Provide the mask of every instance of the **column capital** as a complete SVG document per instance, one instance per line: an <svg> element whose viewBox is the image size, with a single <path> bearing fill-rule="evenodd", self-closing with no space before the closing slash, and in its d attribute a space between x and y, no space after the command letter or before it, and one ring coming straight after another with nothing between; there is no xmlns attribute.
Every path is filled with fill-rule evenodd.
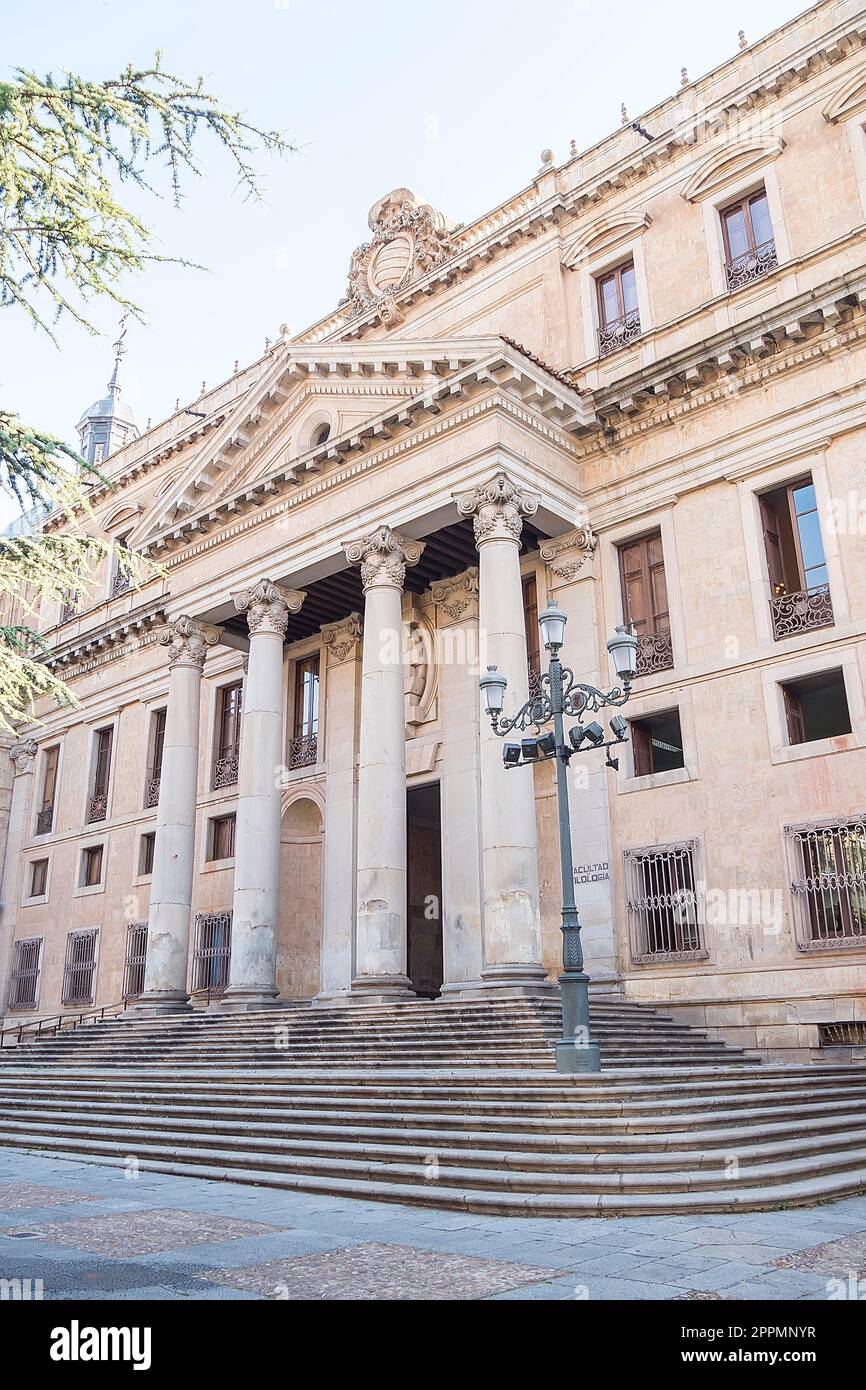
<svg viewBox="0 0 866 1390"><path fill-rule="evenodd" d="M286 588L267 579L262 579L252 587L231 595L238 613L246 613L250 635L269 633L285 637L290 614L296 614L300 611L307 593Z"/></svg>
<svg viewBox="0 0 866 1390"><path fill-rule="evenodd" d="M36 740L28 738L18 740L9 747L9 755L14 765L14 775L25 775L32 772L38 746Z"/></svg>
<svg viewBox="0 0 866 1390"><path fill-rule="evenodd" d="M373 587L394 587L402 590L406 568L417 564L425 548L425 543L408 538L392 530L388 525L381 525L366 536L344 544L344 549L350 564L360 564L363 589L366 594Z"/></svg>
<svg viewBox="0 0 866 1390"><path fill-rule="evenodd" d="M509 540L519 543L522 530L522 517L534 515L538 508L539 496L514 483L504 471L499 471L487 481L466 492L455 494L454 499L461 515L474 517L474 529L476 546L492 540Z"/></svg>
<svg viewBox="0 0 866 1390"><path fill-rule="evenodd" d="M162 627L157 634L157 639L160 644L169 648L169 667L184 666L196 667L202 671L208 649L218 643L222 630L206 623L200 619L186 615L181 615L175 620Z"/></svg>
<svg viewBox="0 0 866 1390"><path fill-rule="evenodd" d="M539 548L541 558L548 566L554 576L566 582L573 580L591 557L598 544L598 538L588 522L575 530L542 543Z"/></svg>
<svg viewBox="0 0 866 1390"><path fill-rule="evenodd" d="M477 566L473 566L458 574L432 584L432 597L450 622L454 623L478 617L479 573Z"/></svg>
<svg viewBox="0 0 866 1390"><path fill-rule="evenodd" d="M357 655L363 628L361 616L358 612L353 612L344 619L335 623L323 625L321 629L323 642L327 651L329 664L335 665Z"/></svg>

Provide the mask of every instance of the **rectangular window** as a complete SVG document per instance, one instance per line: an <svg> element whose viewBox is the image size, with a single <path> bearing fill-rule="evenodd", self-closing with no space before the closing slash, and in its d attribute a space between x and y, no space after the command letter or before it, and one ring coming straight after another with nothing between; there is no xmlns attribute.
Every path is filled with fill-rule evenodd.
<svg viewBox="0 0 866 1390"><path fill-rule="evenodd" d="M96 960L96 946L98 929L81 930L68 933L62 994L62 1004L88 1004L93 1002L93 989Z"/></svg>
<svg viewBox="0 0 866 1390"><path fill-rule="evenodd" d="M688 841L676 844L624 852L631 953L635 964L664 960L706 958L708 954L704 944L701 905L697 892L694 858L697 842Z"/></svg>
<svg viewBox="0 0 866 1390"><path fill-rule="evenodd" d="M145 808L152 808L158 805L161 778L167 714L166 708L162 708L153 712L150 741L150 760L147 775L145 794Z"/></svg>
<svg viewBox="0 0 866 1390"><path fill-rule="evenodd" d="M15 945L10 985L9 1008L35 1007L37 1000L41 955L42 938L16 940Z"/></svg>
<svg viewBox="0 0 866 1390"><path fill-rule="evenodd" d="M237 784L238 779L239 753L242 709L242 681L220 688L218 699L213 785L214 789Z"/></svg>
<svg viewBox="0 0 866 1390"><path fill-rule="evenodd" d="M82 856L81 887L95 887L100 885L102 881L103 857L104 848L102 844L87 847L83 851Z"/></svg>
<svg viewBox="0 0 866 1390"><path fill-rule="evenodd" d="M193 958L193 978L192 989L193 993L222 994L228 985L231 948L232 912L226 912L197 914L195 921L195 940Z"/></svg>
<svg viewBox="0 0 866 1390"><path fill-rule="evenodd" d="M799 950L806 951L829 949L836 947L862 947L866 941L866 821L859 819L786 827L792 893Z"/></svg>
<svg viewBox="0 0 866 1390"><path fill-rule="evenodd" d="M599 337L599 355L605 356L640 336L640 320L634 263L629 261L596 279L598 307Z"/></svg>
<svg viewBox="0 0 866 1390"><path fill-rule="evenodd" d="M45 750L43 757L40 803L37 814L36 835L49 834L53 827L60 745L55 745Z"/></svg>
<svg viewBox="0 0 866 1390"><path fill-rule="evenodd" d="M532 697L540 692L541 661L540 656L540 631L538 623L538 608L537 583L535 575L524 577L522 584L524 617L527 651L529 692Z"/></svg>
<svg viewBox="0 0 866 1390"><path fill-rule="evenodd" d="M123 1000L127 1000L139 997L143 992L146 961L148 926L147 921L129 923L127 927L126 947L124 965Z"/></svg>
<svg viewBox="0 0 866 1390"><path fill-rule="evenodd" d="M128 537L119 538L116 544L119 554L115 554L111 591L111 597L115 598L128 592L131 587L131 575L129 569L123 564L123 553L128 551Z"/></svg>
<svg viewBox="0 0 866 1390"><path fill-rule="evenodd" d="M108 810L108 802L113 736L113 727L97 731L93 782L88 811L88 823L94 823L106 819Z"/></svg>
<svg viewBox="0 0 866 1390"><path fill-rule="evenodd" d="M139 876L151 875L153 871L156 835L154 831L141 835L139 859Z"/></svg>
<svg viewBox="0 0 866 1390"><path fill-rule="evenodd" d="M766 191L762 188L721 210L720 214L724 241L727 281L729 290L735 290L753 282L777 267L778 260Z"/></svg>
<svg viewBox="0 0 866 1390"><path fill-rule="evenodd" d="M817 501L811 475L807 477L760 495L759 502L768 576L771 594L770 601L774 635L777 640L805 631L832 625L834 620Z"/></svg>
<svg viewBox="0 0 866 1390"><path fill-rule="evenodd" d="M624 620L632 624L638 636L637 675L644 675L674 667L662 540L660 530L618 546Z"/></svg>
<svg viewBox="0 0 866 1390"><path fill-rule="evenodd" d="M212 819L210 825L210 841L208 857L209 862L233 858L235 851L235 830L236 818L234 814L229 814Z"/></svg>
<svg viewBox="0 0 866 1390"><path fill-rule="evenodd" d="M44 897L47 891L48 873L48 858L31 861L30 875L29 898Z"/></svg>
<svg viewBox="0 0 866 1390"><path fill-rule="evenodd" d="M851 723L843 672L837 669L782 684L783 689L789 744L796 745L851 733Z"/></svg>
<svg viewBox="0 0 866 1390"><path fill-rule="evenodd" d="M294 686L293 730L289 753L289 768L316 764L318 754L319 695L320 691L319 654L314 654L295 663Z"/></svg>
<svg viewBox="0 0 866 1390"><path fill-rule="evenodd" d="M635 777L650 775L685 767L679 713L677 709L630 721L633 755Z"/></svg>

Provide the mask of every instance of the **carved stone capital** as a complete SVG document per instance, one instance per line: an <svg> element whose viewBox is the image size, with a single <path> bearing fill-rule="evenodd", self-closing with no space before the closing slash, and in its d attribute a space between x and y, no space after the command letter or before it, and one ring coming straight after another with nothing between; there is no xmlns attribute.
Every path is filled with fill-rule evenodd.
<svg viewBox="0 0 866 1390"><path fill-rule="evenodd" d="M539 546L540 557L547 564L553 575L567 583L573 580L591 557L599 541L588 522L583 525L571 532L545 542Z"/></svg>
<svg viewBox="0 0 866 1390"><path fill-rule="evenodd" d="M25 775L32 772L38 747L36 740L28 738L18 740L9 747L9 754L13 762L15 775Z"/></svg>
<svg viewBox="0 0 866 1390"><path fill-rule="evenodd" d="M181 615L174 621L161 628L157 634L157 641L169 649L169 667L182 666L196 666L200 672L203 668L208 649L217 643L221 635L221 630L204 622L200 619L185 615Z"/></svg>
<svg viewBox="0 0 866 1390"><path fill-rule="evenodd" d="M461 515L473 515L476 546L494 540L510 540L519 544L522 531L523 517L535 515L540 497L513 483L504 471L499 471L488 481L465 493L455 495L455 502Z"/></svg>
<svg viewBox="0 0 866 1390"><path fill-rule="evenodd" d="M335 665L357 656L363 629L360 613L354 612L339 622L322 626L322 639L327 651L329 665Z"/></svg>
<svg viewBox="0 0 866 1390"><path fill-rule="evenodd" d="M406 568L417 564L425 548L425 543L407 538L396 532L386 525L382 525L368 535L343 545L350 564L360 564L362 582L365 593L373 587L394 587L402 590Z"/></svg>
<svg viewBox="0 0 866 1390"><path fill-rule="evenodd" d="M231 595L238 613L246 613L250 636L267 633L279 635L283 639L287 631L289 616L299 612L306 597L305 592L288 589L274 583L268 579L263 579L251 588Z"/></svg>
<svg viewBox="0 0 866 1390"><path fill-rule="evenodd" d="M432 596L446 619L452 623L478 617L479 568L473 566L454 576L450 576L432 585Z"/></svg>

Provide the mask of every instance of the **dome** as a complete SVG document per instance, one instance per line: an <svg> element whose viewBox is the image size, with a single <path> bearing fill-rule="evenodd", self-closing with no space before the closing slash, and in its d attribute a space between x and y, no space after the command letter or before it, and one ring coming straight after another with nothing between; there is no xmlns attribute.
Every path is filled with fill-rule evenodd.
<svg viewBox="0 0 866 1390"><path fill-rule="evenodd" d="M114 392L93 402L83 414L78 424L79 430L83 424L89 420L113 418L126 423L134 424L134 417L131 407L121 399L118 392Z"/></svg>

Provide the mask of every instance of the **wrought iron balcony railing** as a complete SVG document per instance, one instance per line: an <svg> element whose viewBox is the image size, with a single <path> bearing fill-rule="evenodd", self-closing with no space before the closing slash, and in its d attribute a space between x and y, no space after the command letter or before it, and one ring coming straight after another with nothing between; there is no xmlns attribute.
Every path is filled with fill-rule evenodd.
<svg viewBox="0 0 866 1390"><path fill-rule="evenodd" d="M774 638L779 640L810 630L834 625L833 607L828 583L799 592L772 596L770 601Z"/></svg>
<svg viewBox="0 0 866 1390"><path fill-rule="evenodd" d="M112 583L111 597L114 598L121 596L130 590L131 586L131 577L128 572L119 569L115 574Z"/></svg>
<svg viewBox="0 0 866 1390"><path fill-rule="evenodd" d="M603 357L632 342L641 336L640 314L638 310L633 310L620 318L605 324L600 324L598 333L599 343L599 356Z"/></svg>
<svg viewBox="0 0 866 1390"><path fill-rule="evenodd" d="M145 790L144 805L145 809L154 808L158 806L161 778L161 774L150 772L146 784Z"/></svg>
<svg viewBox="0 0 866 1390"><path fill-rule="evenodd" d="M673 668L674 663L671 632L643 634L639 639L636 661L636 673L638 677Z"/></svg>
<svg viewBox="0 0 866 1390"><path fill-rule="evenodd" d="M288 764L290 769L298 768L313 765L317 762L318 754L318 735L314 734L298 736L292 739L289 746L289 760Z"/></svg>
<svg viewBox="0 0 866 1390"><path fill-rule="evenodd" d="M239 759L239 750L233 750L220 756L214 761L213 780L213 790L234 785L238 783Z"/></svg>
<svg viewBox="0 0 866 1390"><path fill-rule="evenodd" d="M54 804L45 805L37 814L36 821L36 835L42 835L47 834L51 832L53 823Z"/></svg>
<svg viewBox="0 0 866 1390"><path fill-rule="evenodd" d="M107 813L107 793L97 793L92 796L89 803L87 820L88 824L102 821L106 819Z"/></svg>
<svg viewBox="0 0 866 1390"><path fill-rule="evenodd" d="M729 291L734 291L760 279L778 266L778 261L775 240L771 239L733 258L726 263L725 269Z"/></svg>

